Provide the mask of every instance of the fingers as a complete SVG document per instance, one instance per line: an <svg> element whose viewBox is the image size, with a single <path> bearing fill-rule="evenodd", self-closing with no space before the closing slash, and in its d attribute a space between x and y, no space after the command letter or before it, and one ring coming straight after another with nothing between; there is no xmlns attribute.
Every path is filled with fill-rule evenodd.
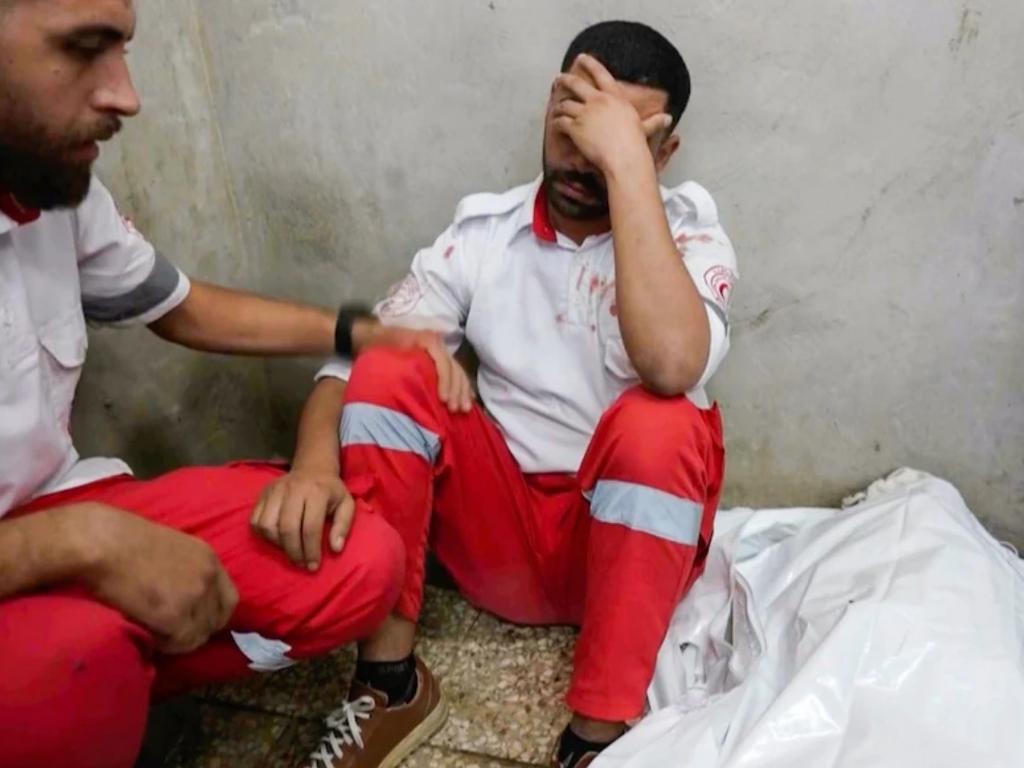
<svg viewBox="0 0 1024 768"><path fill-rule="evenodd" d="M448 350L440 336L436 332L424 336L419 346L426 351L434 363L438 378L438 397L451 412L468 411L472 405L473 396L472 387L464 370Z"/></svg>
<svg viewBox="0 0 1024 768"><path fill-rule="evenodd" d="M571 99L563 99L556 104L552 114L556 118L564 116L575 118L584 113L585 107L581 102Z"/></svg>
<svg viewBox="0 0 1024 768"><path fill-rule="evenodd" d="M285 500L281 506L280 519L278 524L280 539L280 545L292 562L298 565L303 565L304 559L302 536L302 523L305 507L306 495L292 491L286 495Z"/></svg>
<svg viewBox="0 0 1024 768"><path fill-rule="evenodd" d="M307 495L301 526L301 541L305 565L311 571L315 571L319 568L322 551L322 537L325 521L328 511L329 499L326 493L316 492Z"/></svg>
<svg viewBox="0 0 1024 768"><path fill-rule="evenodd" d="M197 608L189 620L172 635L159 641L159 648L163 653L177 655L189 653L201 647L217 631L215 618L220 611L216 609L203 609Z"/></svg>
<svg viewBox="0 0 1024 768"><path fill-rule="evenodd" d="M204 642L224 626L226 619L222 619L225 612L224 608L221 604L219 591L215 580L198 609L195 621L197 632L200 636L200 643Z"/></svg>
<svg viewBox="0 0 1024 768"><path fill-rule="evenodd" d="M472 407L474 396L471 380L462 365L445 351L446 362L449 372L449 395L444 400L450 412L469 412Z"/></svg>
<svg viewBox="0 0 1024 768"><path fill-rule="evenodd" d="M450 410L456 410L458 406L457 384L455 380L457 365L448 351L441 342L437 341L427 347L427 351L434 362L438 377L438 397Z"/></svg>
<svg viewBox="0 0 1024 768"><path fill-rule="evenodd" d="M460 411L467 414L472 408L473 402L475 395L471 380L465 370L456 361L455 366L457 370L457 378L459 382L458 401Z"/></svg>
<svg viewBox="0 0 1024 768"><path fill-rule="evenodd" d="M617 90L619 86L615 79L604 65L594 57L588 54L582 54L577 57L576 61L600 90L608 92Z"/></svg>
<svg viewBox="0 0 1024 768"><path fill-rule="evenodd" d="M332 551L339 554L343 548L354 518L355 506L355 501L346 489L344 495L333 512L333 518L329 534L329 543Z"/></svg>
<svg viewBox="0 0 1024 768"><path fill-rule="evenodd" d="M590 83L583 78L569 73L562 73L556 79L556 83L576 99L582 102L585 102L597 96L600 92Z"/></svg>
<svg viewBox="0 0 1024 768"><path fill-rule="evenodd" d="M213 632L223 629L229 622L239 601L239 595L237 589L225 569L221 568L218 572L218 576L216 584L219 611L217 625Z"/></svg>
<svg viewBox="0 0 1024 768"><path fill-rule="evenodd" d="M322 561L324 528L327 517L335 507L333 486L301 481L290 481L284 478L267 489L253 514L251 524L259 535L282 548L292 562L311 571L317 571ZM348 492L342 485L337 498L348 497ZM343 535L347 535L349 521L343 527Z"/></svg>
<svg viewBox="0 0 1024 768"><path fill-rule="evenodd" d="M227 604L223 604L218 585L219 576L211 580L207 591L191 606L186 619L178 621L170 635L162 639L159 643L160 650L169 654L183 654L191 652L205 644L210 637L224 627L234 608L234 603L230 604L230 612ZM221 574L223 569L217 569Z"/></svg>
<svg viewBox="0 0 1024 768"><path fill-rule="evenodd" d="M438 392L439 398L446 403L450 390L450 377L451 373L447 351L441 348L439 344L429 344L424 347L434 363L438 378Z"/></svg>
<svg viewBox="0 0 1024 768"><path fill-rule="evenodd" d="M453 378L454 382L453 387L453 399L455 406L453 412L466 412L466 404L468 397L468 382L464 372L456 364L456 370Z"/></svg>
<svg viewBox="0 0 1024 768"><path fill-rule="evenodd" d="M565 116L557 117L552 120L552 123L556 130L571 138L572 136L572 129L575 122L575 118Z"/></svg>
<svg viewBox="0 0 1024 768"><path fill-rule="evenodd" d="M261 518L267 494L269 489L265 489L258 500L254 507L250 517L250 526L255 530L257 527Z"/></svg>
<svg viewBox="0 0 1024 768"><path fill-rule="evenodd" d="M449 410L454 413L457 412L464 412L467 397L468 383L466 376L460 365L456 361L453 365L453 372L452 395Z"/></svg>
<svg viewBox="0 0 1024 768"><path fill-rule="evenodd" d="M159 641L159 649L162 653L170 655L178 655L185 654L197 649L208 639L201 634L193 631L182 631L182 632Z"/></svg>
<svg viewBox="0 0 1024 768"><path fill-rule="evenodd" d="M279 520L281 507L285 493L285 485L281 482L275 482L266 489L254 513L251 523L257 534L276 545L280 545Z"/></svg>

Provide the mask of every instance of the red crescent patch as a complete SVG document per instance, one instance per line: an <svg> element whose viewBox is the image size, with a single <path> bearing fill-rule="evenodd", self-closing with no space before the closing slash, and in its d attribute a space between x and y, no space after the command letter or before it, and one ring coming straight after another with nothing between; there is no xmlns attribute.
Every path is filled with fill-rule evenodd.
<svg viewBox="0 0 1024 768"><path fill-rule="evenodd" d="M712 291L714 300L724 308L728 307L731 296L732 288L735 281L735 275L731 270L724 266L718 265L707 270L704 275L705 282Z"/></svg>

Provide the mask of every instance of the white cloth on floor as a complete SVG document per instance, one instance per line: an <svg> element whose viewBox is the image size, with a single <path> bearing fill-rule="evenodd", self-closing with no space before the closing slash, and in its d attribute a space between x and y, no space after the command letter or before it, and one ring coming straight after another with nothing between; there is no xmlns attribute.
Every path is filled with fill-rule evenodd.
<svg viewBox="0 0 1024 768"><path fill-rule="evenodd" d="M903 469L854 498L855 506L840 510L820 509L736 510L720 512L705 574L678 608L660 654L649 696L651 713L595 762L595 768L862 768L953 767L1018 768L1024 760L1024 563L986 533L952 485L923 473Z"/></svg>

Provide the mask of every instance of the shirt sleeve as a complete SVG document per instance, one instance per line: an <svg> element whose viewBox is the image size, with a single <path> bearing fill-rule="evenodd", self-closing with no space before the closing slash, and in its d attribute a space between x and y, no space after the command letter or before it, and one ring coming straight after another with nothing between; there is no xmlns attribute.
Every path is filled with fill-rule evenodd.
<svg viewBox="0 0 1024 768"><path fill-rule="evenodd" d="M731 295L738 278L736 257L732 244L720 226L701 226L690 222L675 226L673 235L684 264L704 303L708 318L710 333L708 361L697 387L704 387L717 370L729 350L730 342L730 327L729 314Z"/></svg>
<svg viewBox="0 0 1024 768"><path fill-rule="evenodd" d="M94 177L88 195L76 211L76 241L83 310L87 319L93 322L116 325L149 324L162 317L184 301L190 290L190 282L186 276L152 246L118 210L110 192Z"/></svg>
<svg viewBox="0 0 1024 768"><path fill-rule="evenodd" d="M375 315L386 325L436 330L442 333L447 346L453 354L462 343L471 300L471 260L473 256L462 226L454 224L437 238L433 245L418 252L407 275L393 286L374 309ZM331 377L348 380L353 365L350 359L335 357L328 361L318 372L316 379Z"/></svg>

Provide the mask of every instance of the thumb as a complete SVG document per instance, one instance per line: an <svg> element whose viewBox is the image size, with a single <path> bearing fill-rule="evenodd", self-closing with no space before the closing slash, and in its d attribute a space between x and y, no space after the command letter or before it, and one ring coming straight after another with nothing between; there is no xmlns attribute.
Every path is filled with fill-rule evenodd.
<svg viewBox="0 0 1024 768"><path fill-rule="evenodd" d="M644 120L642 124L646 136L652 137L660 131L669 129L672 123L672 116L665 113L659 113Z"/></svg>

